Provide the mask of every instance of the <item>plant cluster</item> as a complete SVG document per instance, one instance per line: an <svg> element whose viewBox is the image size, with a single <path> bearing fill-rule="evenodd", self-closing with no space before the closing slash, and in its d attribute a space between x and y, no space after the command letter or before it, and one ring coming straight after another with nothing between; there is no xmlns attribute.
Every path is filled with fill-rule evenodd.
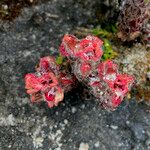
<svg viewBox="0 0 150 150"><path fill-rule="evenodd" d="M27 89L27 93L30 94L32 103L33 102L39 102L43 100L44 99L47 103L49 108L50 107L57 106L59 102L63 100L64 96L64 92L67 92L71 90L71 88L75 86L75 80L76 80L75 76L70 73L68 73L66 69L64 72L64 69L59 65L54 57L50 56L47 56L42 58L41 57L39 65L36 68L36 73L30 73L25 76L25 84L26 82L25 88Z"/></svg>
<svg viewBox="0 0 150 150"><path fill-rule="evenodd" d="M149 0L127 0L122 2L122 5L118 21L118 28L119 32L118 33L118 37L123 41L129 41L133 40L139 36L140 36L143 31L144 28L148 21L150 17L150 4Z"/></svg>
<svg viewBox="0 0 150 150"><path fill-rule="evenodd" d="M134 77L124 74L119 73L117 64L110 60L103 60L104 49L104 45L102 40L97 37L90 35L83 39L79 39L72 35L66 34L63 38L62 42L59 49L61 55L56 59L51 56L46 56L48 57L41 58L39 65L36 69L36 73L30 73L26 75L25 80L26 85L27 93L31 95L32 102L38 102L42 100L42 97L47 102L49 107L57 106L59 102L63 100L65 91L66 92L72 89L75 85L76 81L83 83L89 90L92 95L94 95L98 102L105 108L110 110L114 110L122 103L123 99L132 86L134 81ZM71 69L67 69L66 65L70 65ZM63 63L63 58L67 60Z"/></svg>

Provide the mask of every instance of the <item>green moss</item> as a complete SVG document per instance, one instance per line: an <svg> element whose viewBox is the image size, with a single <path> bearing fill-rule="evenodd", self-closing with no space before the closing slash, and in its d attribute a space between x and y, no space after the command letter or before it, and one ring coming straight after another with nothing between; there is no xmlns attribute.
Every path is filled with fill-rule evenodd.
<svg viewBox="0 0 150 150"><path fill-rule="evenodd" d="M63 63L64 58L60 55L56 58L56 62L59 66L60 65Z"/></svg>
<svg viewBox="0 0 150 150"><path fill-rule="evenodd" d="M115 58L117 55L117 54L113 49L111 43L109 39L113 39L115 36L116 31L117 33L117 29L115 25L108 25L110 26L106 26L105 29L99 28L95 29L94 28L92 32L93 34L102 38L104 42L103 48L104 54L103 52L102 60L106 60Z"/></svg>
<svg viewBox="0 0 150 150"><path fill-rule="evenodd" d="M104 29L98 28L97 29L93 29L92 33L97 36L104 37L111 37L112 35L113 34Z"/></svg>
<svg viewBox="0 0 150 150"><path fill-rule="evenodd" d="M103 38L108 38L108 39L113 37L115 34L116 32L117 34L117 29L116 25L107 25L109 26L105 26L105 28L97 28L92 30L92 32L94 35L99 36Z"/></svg>
<svg viewBox="0 0 150 150"><path fill-rule="evenodd" d="M104 51L103 55L102 56L102 60L106 60L115 58L118 54L114 51L110 42L108 41L110 40L104 39L103 51Z"/></svg>

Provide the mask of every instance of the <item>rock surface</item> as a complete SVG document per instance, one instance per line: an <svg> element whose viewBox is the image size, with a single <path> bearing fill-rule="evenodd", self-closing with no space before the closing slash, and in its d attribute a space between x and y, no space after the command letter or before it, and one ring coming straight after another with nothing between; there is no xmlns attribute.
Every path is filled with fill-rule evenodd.
<svg viewBox="0 0 150 150"><path fill-rule="evenodd" d="M37 150L78 150L83 142L91 150L117 150L128 150L132 149L137 150L148 150L150 147L150 109L144 104L138 104L133 100L128 102L126 101L114 112L107 112L95 103L93 98L89 101L85 101L83 96L74 92L67 94L65 100L57 108L49 109L44 103L31 105L28 94L27 96L24 89L24 75L29 72L34 72L34 67L38 62L40 57L52 54L57 54L57 49L64 33L70 33L77 26L83 25L85 24L91 26L88 22L93 14L92 9L97 1L90 3L87 0L87 4L82 4L83 1L51 0L29 8L24 8L18 18L9 23L1 21L0 24L0 128L0 149L5 150Z"/></svg>

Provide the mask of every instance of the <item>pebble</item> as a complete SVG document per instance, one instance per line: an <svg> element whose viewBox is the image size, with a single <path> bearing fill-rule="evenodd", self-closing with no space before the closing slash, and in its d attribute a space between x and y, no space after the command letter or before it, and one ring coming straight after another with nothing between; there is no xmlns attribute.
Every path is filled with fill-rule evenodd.
<svg viewBox="0 0 150 150"><path fill-rule="evenodd" d="M8 5L3 5L3 9L6 10L8 9Z"/></svg>
<svg viewBox="0 0 150 150"><path fill-rule="evenodd" d="M85 108L85 104L82 104L81 107L83 110Z"/></svg>
<svg viewBox="0 0 150 150"><path fill-rule="evenodd" d="M30 0L30 3L33 3L34 0Z"/></svg>
<svg viewBox="0 0 150 150"><path fill-rule="evenodd" d="M89 145L86 143L80 143L80 145L79 150L89 150Z"/></svg>
<svg viewBox="0 0 150 150"><path fill-rule="evenodd" d="M75 113L77 110L75 107L72 107L72 113Z"/></svg>
<svg viewBox="0 0 150 150"><path fill-rule="evenodd" d="M126 121L126 124L129 125L130 123L130 121Z"/></svg>
<svg viewBox="0 0 150 150"><path fill-rule="evenodd" d="M67 141L71 142L74 140L70 139Z"/></svg>
<svg viewBox="0 0 150 150"><path fill-rule="evenodd" d="M55 113L57 116L59 114L57 110Z"/></svg>
<svg viewBox="0 0 150 150"><path fill-rule="evenodd" d="M66 118L64 121L65 124L68 124L68 120Z"/></svg>
<svg viewBox="0 0 150 150"><path fill-rule="evenodd" d="M32 40L35 40L36 39L36 35L34 33L31 37Z"/></svg>
<svg viewBox="0 0 150 150"><path fill-rule="evenodd" d="M94 145L97 149L100 145L99 141L98 141L94 144Z"/></svg>
<svg viewBox="0 0 150 150"><path fill-rule="evenodd" d="M62 148L58 147L53 150L62 150L60 149Z"/></svg>
<svg viewBox="0 0 150 150"><path fill-rule="evenodd" d="M62 134L62 131L61 130L57 130L57 134Z"/></svg>
<svg viewBox="0 0 150 150"><path fill-rule="evenodd" d="M118 128L118 126L112 125L110 125L111 128L115 130L119 129Z"/></svg>

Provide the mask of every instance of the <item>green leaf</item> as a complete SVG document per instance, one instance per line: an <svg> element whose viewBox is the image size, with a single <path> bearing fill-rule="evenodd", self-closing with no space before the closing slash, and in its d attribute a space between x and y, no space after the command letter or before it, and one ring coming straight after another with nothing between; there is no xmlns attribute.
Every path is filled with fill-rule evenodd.
<svg viewBox="0 0 150 150"><path fill-rule="evenodd" d="M56 58L56 62L59 66L60 65L63 63L63 59L64 59L61 55Z"/></svg>

